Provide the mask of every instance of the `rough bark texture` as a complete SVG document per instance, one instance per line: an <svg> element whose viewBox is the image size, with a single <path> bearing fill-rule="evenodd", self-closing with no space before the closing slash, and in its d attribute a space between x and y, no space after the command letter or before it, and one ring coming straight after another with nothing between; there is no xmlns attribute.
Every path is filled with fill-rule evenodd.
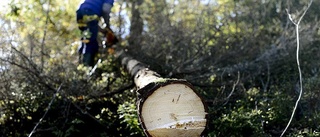
<svg viewBox="0 0 320 137"><path fill-rule="evenodd" d="M127 70L131 75L137 88L138 100L138 111L139 119L146 135L154 137L186 137L190 136L194 137L199 136L203 136L207 123L207 108L203 101L195 91L192 85L187 82L187 81L179 79L171 79L163 78L155 72L149 69L142 63L128 56L122 51L118 51L118 57L121 61L122 65L125 66Z"/></svg>

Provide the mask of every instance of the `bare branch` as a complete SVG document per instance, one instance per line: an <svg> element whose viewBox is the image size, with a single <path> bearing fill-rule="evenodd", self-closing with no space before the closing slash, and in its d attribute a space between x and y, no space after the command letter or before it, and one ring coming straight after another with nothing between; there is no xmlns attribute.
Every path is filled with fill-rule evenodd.
<svg viewBox="0 0 320 137"><path fill-rule="evenodd" d="M59 87L56 91L56 93L54 93L52 98L47 108L47 109L42 117L42 119L41 117L38 123L37 123L31 132L28 137L31 137L33 133L35 133L36 130L38 126L42 121L45 117L50 109L52 104L53 104L53 102L56 97L57 93L59 93L59 92L61 88L62 84L61 83Z"/></svg>
<svg viewBox="0 0 320 137"><path fill-rule="evenodd" d="M289 121L286 127L282 133L280 137L282 137L283 136L290 125L294 116L294 114L296 110L300 100L301 100L301 98L303 91L302 74L300 66L299 57L299 50L300 46L299 37L299 26L302 19L306 13L307 11L310 7L313 1L314 0L311 0L310 3L309 3L307 8L297 22L294 22L292 19L291 15L288 13L289 18L294 25L295 25L296 29L296 39L297 43L296 56L297 64L299 72L300 89L300 93L298 98L296 102L292 113Z"/></svg>
<svg viewBox="0 0 320 137"><path fill-rule="evenodd" d="M235 88L238 84L240 80L240 72L238 72L238 77L236 83L235 82L230 93L225 100L226 100L224 104L223 105L223 106L227 104L229 100L235 89Z"/></svg>

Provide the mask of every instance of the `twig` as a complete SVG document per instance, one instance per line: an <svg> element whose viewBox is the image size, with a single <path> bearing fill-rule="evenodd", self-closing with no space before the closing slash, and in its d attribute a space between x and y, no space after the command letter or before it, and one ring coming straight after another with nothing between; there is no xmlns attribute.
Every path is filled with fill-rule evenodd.
<svg viewBox="0 0 320 137"><path fill-rule="evenodd" d="M236 83L234 83L232 90L229 94L225 100L226 100L224 104L223 105L223 106L227 104L231 96L235 90L235 88L238 84L240 80L240 74L238 71L238 77Z"/></svg>
<svg viewBox="0 0 320 137"><path fill-rule="evenodd" d="M59 87L56 91L56 93L54 93L52 98L48 106L46 111L42 117L42 119L41 117L38 123L37 123L31 132L28 137L31 137L33 133L35 133L36 130L38 126L42 121L45 117L50 109L52 104L53 104L53 102L56 97L57 93L59 93L60 90L62 86L62 85L61 83Z"/></svg>
<svg viewBox="0 0 320 137"><path fill-rule="evenodd" d="M106 129L108 129L108 126L107 126L101 122L100 123L99 119L95 118L95 116L94 116L88 112L84 109L83 109L78 105L68 99L66 99L70 101L72 105L78 109L82 114L86 115L95 121L99 124Z"/></svg>
<svg viewBox="0 0 320 137"><path fill-rule="evenodd" d="M296 102L292 113L289 121L286 127L282 133L280 137L282 137L283 136L290 125L294 116L296 110L300 100L301 100L301 98L303 91L302 74L300 66L299 57L299 50L300 46L299 37L299 25L302 19L306 13L307 11L310 7L313 1L314 0L311 0L310 3L309 3L307 8L303 13L297 22L293 21L293 20L290 13L286 10L290 20L295 26L296 30L296 38L297 44L296 55L298 70L299 70L300 92L299 96Z"/></svg>
<svg viewBox="0 0 320 137"><path fill-rule="evenodd" d="M133 88L134 87L134 83L132 82L129 83L115 90L110 92L106 92L106 93L100 96L100 98L113 96L115 94L121 93L128 89Z"/></svg>
<svg viewBox="0 0 320 137"><path fill-rule="evenodd" d="M41 45L41 54L42 52L41 59L41 71L43 71L44 63L44 56L43 58L44 52L44 48L46 36L48 28L49 15L50 7L50 0L47 1L48 7L48 8L46 12L46 16L45 25L43 37Z"/></svg>

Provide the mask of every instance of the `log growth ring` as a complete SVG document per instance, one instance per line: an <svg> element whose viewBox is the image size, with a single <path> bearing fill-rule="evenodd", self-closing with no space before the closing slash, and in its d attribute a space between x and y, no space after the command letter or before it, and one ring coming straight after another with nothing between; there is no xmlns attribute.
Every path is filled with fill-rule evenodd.
<svg viewBox="0 0 320 137"><path fill-rule="evenodd" d="M179 135L188 136L199 136L204 130L206 126L206 111L205 106L202 101L200 97L196 94L194 90L184 83L178 83L170 83L166 85L163 85L155 89L146 99L143 103L140 109L140 119L147 132L150 136L175 136Z"/></svg>

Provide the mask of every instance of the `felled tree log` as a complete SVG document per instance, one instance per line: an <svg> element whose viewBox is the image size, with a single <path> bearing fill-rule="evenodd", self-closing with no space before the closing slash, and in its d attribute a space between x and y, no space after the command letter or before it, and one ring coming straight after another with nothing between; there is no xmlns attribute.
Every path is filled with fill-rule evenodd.
<svg viewBox="0 0 320 137"><path fill-rule="evenodd" d="M195 90L191 84L184 80L178 79L171 79L163 78L155 72L149 69L145 65L121 52L118 56L123 66L125 66L127 70L131 75L137 88L138 100L137 104L138 106L138 116L143 129L146 135L151 137L195 137L204 136L207 123L207 108L203 101L195 91Z"/></svg>

